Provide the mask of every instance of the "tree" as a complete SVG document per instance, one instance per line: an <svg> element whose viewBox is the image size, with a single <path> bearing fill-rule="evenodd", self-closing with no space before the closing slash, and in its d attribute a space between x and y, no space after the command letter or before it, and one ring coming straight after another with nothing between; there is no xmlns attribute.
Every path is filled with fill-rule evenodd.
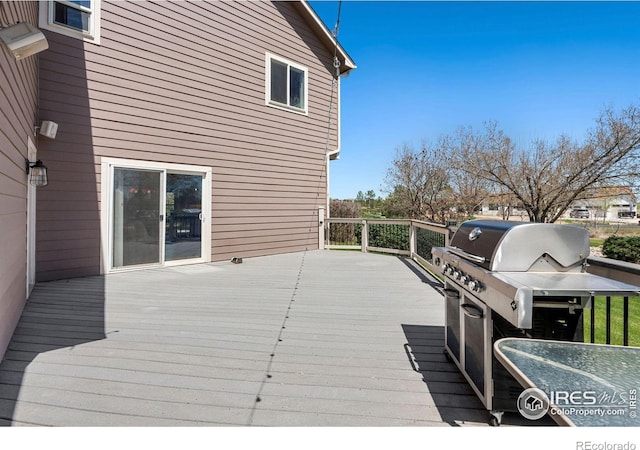
<svg viewBox="0 0 640 450"><path fill-rule="evenodd" d="M409 218L424 219L434 222L439 221L444 221L452 205L450 193L446 159L443 154L435 148L424 145L418 150L406 144L396 150L396 158L392 161L392 165L388 170L385 182L390 195L388 209L392 211L393 215L404 215Z"/></svg>
<svg viewBox="0 0 640 450"><path fill-rule="evenodd" d="M589 189L623 184L633 184L632 180L638 178L638 151L640 147L640 111L635 105L618 112L608 109L602 112L583 144L579 144L562 135L553 145L543 141L535 141L529 151L519 150L495 123L486 123L484 132L475 134L476 148L470 155L457 150L452 158L455 167L472 177L480 177L491 183L495 190L500 189L513 194L528 214L530 220L536 222L556 222L575 200L582 198Z"/></svg>
<svg viewBox="0 0 640 450"><path fill-rule="evenodd" d="M371 208L373 207L376 200L376 194L374 190L369 190L365 193L361 192L363 191L358 191L355 201L359 203L361 206Z"/></svg>
<svg viewBox="0 0 640 450"><path fill-rule="evenodd" d="M357 202L345 200L339 200L331 199L330 204L330 211L329 217L342 218L357 218L362 217L361 209L361 205Z"/></svg>
<svg viewBox="0 0 640 450"><path fill-rule="evenodd" d="M333 223L329 230L329 239L330 243L336 243L346 245L356 245L358 233L361 233L361 224L349 223ZM338 218L357 218L362 217L361 205L357 201L339 200L332 199L330 202L330 213L329 217Z"/></svg>
<svg viewBox="0 0 640 450"><path fill-rule="evenodd" d="M374 190L368 190L366 193L364 198L367 205L367 207L371 208L373 205L373 203L376 199L376 195Z"/></svg>
<svg viewBox="0 0 640 450"><path fill-rule="evenodd" d="M483 201L487 199L490 193L491 183L484 177L475 171L469 170L468 166L474 164L474 154L480 143L480 136L476 135L471 128L462 127L458 129L454 135L441 137L438 146L440 152L446 156L446 162L449 179L450 194L452 197L455 214L459 219L467 218L473 215L475 210L482 205Z"/></svg>

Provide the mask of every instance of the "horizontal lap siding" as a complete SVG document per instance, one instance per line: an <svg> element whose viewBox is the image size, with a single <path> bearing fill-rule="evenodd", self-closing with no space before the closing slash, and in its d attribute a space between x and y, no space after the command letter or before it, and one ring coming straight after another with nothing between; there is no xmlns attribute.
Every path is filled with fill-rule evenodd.
<svg viewBox="0 0 640 450"><path fill-rule="evenodd" d="M41 62L41 116L59 123L58 137L43 144L51 179L46 194L39 197L39 279L50 279L99 272L100 162L102 157L121 158L212 167L212 260L223 260L233 256L254 256L317 248L318 208L326 203L325 155L332 83L330 69L333 52L324 47L292 5L286 2L102 2L101 45L88 44L49 32L50 48ZM309 68L308 116L265 106L265 56L266 51ZM329 150L337 147L337 130L329 133Z"/></svg>
<svg viewBox="0 0 640 450"><path fill-rule="evenodd" d="M4 46L0 45L0 361L25 304L26 292L27 218L27 177L25 173L25 162L28 138L34 139L33 124L36 109L37 91L37 56L31 56L17 62L13 56ZM37 2L0 2L1 27L20 22L37 23Z"/></svg>

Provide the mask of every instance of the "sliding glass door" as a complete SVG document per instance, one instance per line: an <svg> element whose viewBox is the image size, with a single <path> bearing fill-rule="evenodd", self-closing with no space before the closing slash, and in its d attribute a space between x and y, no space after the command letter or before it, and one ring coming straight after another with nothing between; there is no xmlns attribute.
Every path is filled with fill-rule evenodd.
<svg viewBox="0 0 640 450"><path fill-rule="evenodd" d="M165 260L170 261L197 258L201 258L202 246L202 191L203 179L202 175L167 173L166 184L166 205Z"/></svg>
<svg viewBox="0 0 640 450"><path fill-rule="evenodd" d="M210 226L206 218L210 215L210 175L210 169L204 167L202 171L193 171L199 167L176 165L154 166L148 163L140 163L140 168L129 162L125 165L105 162L103 166L109 175L108 184L110 188L108 199L109 209L108 213L109 257L108 270L150 265L179 264L210 260Z"/></svg>

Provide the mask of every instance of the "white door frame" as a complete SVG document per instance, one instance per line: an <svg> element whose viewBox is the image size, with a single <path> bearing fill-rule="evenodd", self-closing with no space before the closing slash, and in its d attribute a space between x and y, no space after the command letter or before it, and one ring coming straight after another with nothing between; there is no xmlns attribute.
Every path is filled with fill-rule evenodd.
<svg viewBox="0 0 640 450"><path fill-rule="evenodd" d="M36 277L36 191L36 187L29 182L29 174L27 174L27 214L26 218L27 224L26 249L27 247L26 264L26 298L28 299L35 285ZM27 147L28 145L27 157L30 162L35 162L37 159L37 149L32 139L28 137Z"/></svg>
<svg viewBox="0 0 640 450"><path fill-rule="evenodd" d="M212 171L211 167L134 160L102 157L101 162L101 274L131 270L139 270L150 265L130 266L123 268L112 268L113 249L112 245L113 237L113 210L112 206L113 196L114 169L119 168L162 171L164 175L161 179L166 180L166 172L172 173L199 174L203 175L202 202L201 258L165 261L164 252L164 233L160 233L161 262L153 266L169 266L211 262L211 213ZM161 213L164 221L166 220L165 201L161 200ZM164 199L163 193L160 199Z"/></svg>

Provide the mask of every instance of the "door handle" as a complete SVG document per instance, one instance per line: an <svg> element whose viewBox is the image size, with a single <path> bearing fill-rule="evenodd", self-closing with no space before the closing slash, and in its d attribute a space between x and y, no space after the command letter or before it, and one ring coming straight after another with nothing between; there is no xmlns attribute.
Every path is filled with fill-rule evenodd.
<svg viewBox="0 0 640 450"><path fill-rule="evenodd" d="M472 318L476 318L480 319L484 317L484 315L483 310L479 307L473 304L466 303L461 305L461 309L462 308L465 315Z"/></svg>

